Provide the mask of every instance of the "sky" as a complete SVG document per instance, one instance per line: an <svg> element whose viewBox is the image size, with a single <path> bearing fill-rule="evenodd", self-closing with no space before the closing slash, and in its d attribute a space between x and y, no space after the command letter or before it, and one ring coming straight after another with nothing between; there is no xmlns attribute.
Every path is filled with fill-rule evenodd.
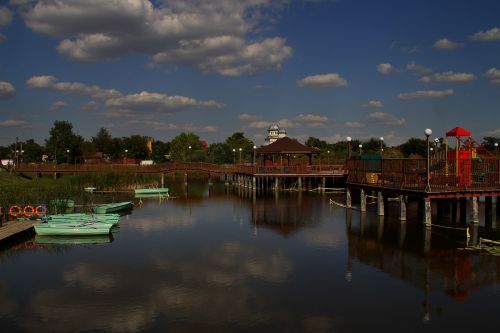
<svg viewBox="0 0 500 333"><path fill-rule="evenodd" d="M465 0L274 0L106 0L0 0L0 146L32 138L43 144L55 120L71 121L76 133L89 140L103 126L115 137L138 135L150 136L156 140L169 141L182 132L193 132L209 143L222 142L234 132L242 132L258 145L263 144L269 125L276 123L291 137L303 142L310 136L334 143L349 137L361 140L383 137L387 145L397 145L412 137L424 137L425 128L433 129L433 137L443 137L446 131L458 125L471 130L474 138L480 140L485 136L500 136L500 0L469 1Z"/></svg>

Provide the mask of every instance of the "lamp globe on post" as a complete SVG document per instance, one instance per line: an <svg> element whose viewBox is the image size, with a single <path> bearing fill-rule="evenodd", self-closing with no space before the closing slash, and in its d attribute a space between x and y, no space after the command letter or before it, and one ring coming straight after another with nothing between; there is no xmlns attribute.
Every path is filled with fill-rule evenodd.
<svg viewBox="0 0 500 333"><path fill-rule="evenodd" d="M380 153L382 159L384 147L384 137L380 137Z"/></svg>
<svg viewBox="0 0 500 333"><path fill-rule="evenodd" d="M255 167L256 161L256 148L257 148L254 144L253 149L253 164Z"/></svg>
<svg viewBox="0 0 500 333"><path fill-rule="evenodd" d="M348 157L350 160L351 156L351 143L352 139L349 135L346 139L347 140L348 150Z"/></svg>
<svg viewBox="0 0 500 333"><path fill-rule="evenodd" d="M358 145L360 157L361 159L363 145L361 144Z"/></svg>
<svg viewBox="0 0 500 333"><path fill-rule="evenodd" d="M431 134L432 136L432 130L428 128L429 129L425 129L424 133L426 137L427 156L426 165L426 186L425 191L428 192L430 191L430 155L429 138Z"/></svg>
<svg viewBox="0 0 500 333"><path fill-rule="evenodd" d="M191 155L191 151L192 147L190 144L188 147L188 162L190 162L191 158L190 159Z"/></svg>
<svg viewBox="0 0 500 333"><path fill-rule="evenodd" d="M234 148L232 149L233 153L233 166L236 164L235 159L235 155L236 149Z"/></svg>
<svg viewBox="0 0 500 333"><path fill-rule="evenodd" d="M495 155L498 156L498 154L497 153L499 144L496 142L494 144L495 151Z"/></svg>
<svg viewBox="0 0 500 333"><path fill-rule="evenodd" d="M241 166L242 160L242 148L240 148L242 147L238 148L239 154L239 163Z"/></svg>

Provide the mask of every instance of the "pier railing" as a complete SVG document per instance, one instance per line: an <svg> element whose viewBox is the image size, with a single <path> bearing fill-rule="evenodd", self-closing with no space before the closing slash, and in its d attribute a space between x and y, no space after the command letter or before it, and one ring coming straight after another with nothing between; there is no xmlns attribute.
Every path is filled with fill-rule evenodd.
<svg viewBox="0 0 500 333"><path fill-rule="evenodd" d="M470 190L492 190L500 188L499 159L491 158L492 159L454 160L449 161L443 160L431 160L427 174L427 159L392 159L370 160L356 160L352 159L347 161L348 183L367 184L389 188L416 190L445 191ZM429 173L429 179L426 178Z"/></svg>

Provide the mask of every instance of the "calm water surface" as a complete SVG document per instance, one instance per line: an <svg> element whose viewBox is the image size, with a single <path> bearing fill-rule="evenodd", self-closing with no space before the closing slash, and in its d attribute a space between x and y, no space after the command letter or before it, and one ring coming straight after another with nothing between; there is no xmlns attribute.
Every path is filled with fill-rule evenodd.
<svg viewBox="0 0 500 333"><path fill-rule="evenodd" d="M0 251L0 332L230 332L241 331L264 332L365 332L369 330L388 332L470 332L476 330L497 331L500 326L500 258L455 249L464 245L464 233L451 234L436 229L429 235L412 220L404 226L389 216L382 220L370 210L366 215L329 204L330 194L284 193L253 197L248 193L215 184L210 190L205 184L193 184L186 194L182 187L172 189L178 198L162 202L147 199L129 215L122 217L119 229L109 238L70 240L81 244L51 244L49 239L30 239ZM488 232L498 233L496 222ZM396 216L389 207L389 215Z"/></svg>

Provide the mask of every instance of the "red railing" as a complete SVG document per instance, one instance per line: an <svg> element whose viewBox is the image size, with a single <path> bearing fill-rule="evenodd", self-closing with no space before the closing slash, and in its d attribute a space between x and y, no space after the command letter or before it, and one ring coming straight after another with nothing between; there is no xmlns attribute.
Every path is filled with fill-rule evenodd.
<svg viewBox="0 0 500 333"><path fill-rule="evenodd" d="M427 159L394 159L372 160L347 160L348 179L349 183L368 184L392 188L416 190L425 190L429 184L430 191L482 190L489 190L500 189L499 174L499 159L475 159L467 161L446 160L431 160L429 168L429 178L427 182Z"/></svg>

